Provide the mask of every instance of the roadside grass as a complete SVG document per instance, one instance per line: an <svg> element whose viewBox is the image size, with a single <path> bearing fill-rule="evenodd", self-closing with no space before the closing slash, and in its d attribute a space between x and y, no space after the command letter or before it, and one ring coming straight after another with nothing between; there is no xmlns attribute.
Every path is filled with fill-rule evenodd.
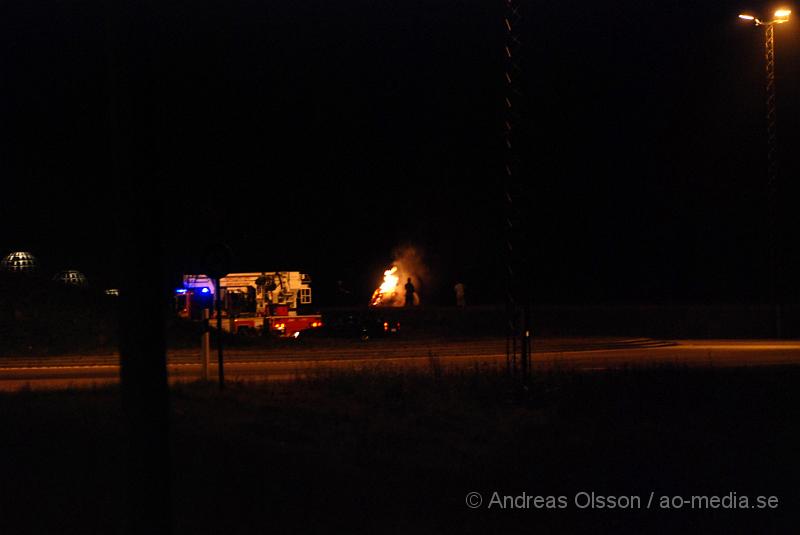
<svg viewBox="0 0 800 535"><path fill-rule="evenodd" d="M797 497L800 396L800 367L691 369L674 365L589 372L559 370L536 374L526 390L501 370L487 365L458 370L446 368L431 354L427 371L371 366L349 371L316 371L290 381L229 383L222 393L214 384L182 383L171 389L172 494L175 532L180 533L490 533L658 532L779 533L794 525ZM24 392L0 395L2 433L0 533L106 533L117 531L122 507L122 431L117 388L53 392ZM578 510L571 501L578 491L615 495L700 495L777 496L780 504L776 510ZM514 510L486 507L494 491L510 495L565 495L570 506L563 510ZM464 505L467 492L481 492L485 506L474 510Z"/></svg>

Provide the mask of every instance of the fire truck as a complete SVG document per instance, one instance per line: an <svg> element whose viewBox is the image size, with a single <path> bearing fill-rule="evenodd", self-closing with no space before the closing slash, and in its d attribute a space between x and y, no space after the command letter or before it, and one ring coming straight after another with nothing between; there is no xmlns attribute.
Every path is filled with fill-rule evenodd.
<svg viewBox="0 0 800 535"><path fill-rule="evenodd" d="M321 314L308 313L312 302L311 281L310 275L296 271L269 272L232 273L220 279L219 286L223 330L237 334L268 334L297 337L301 331L322 326ZM204 274L183 275L183 286L176 290L175 299L178 316L185 319L202 320L203 309L209 309L211 318L216 318L215 295L217 291L213 280ZM211 321L212 327L216 327L216 321Z"/></svg>

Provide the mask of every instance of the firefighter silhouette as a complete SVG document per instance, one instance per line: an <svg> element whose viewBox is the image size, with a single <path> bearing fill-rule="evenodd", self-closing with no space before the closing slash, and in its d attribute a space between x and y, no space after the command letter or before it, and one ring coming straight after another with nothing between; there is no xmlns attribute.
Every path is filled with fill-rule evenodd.
<svg viewBox="0 0 800 535"><path fill-rule="evenodd" d="M405 289L405 306L410 307L414 305L415 288L412 282L410 277L409 277L404 287Z"/></svg>

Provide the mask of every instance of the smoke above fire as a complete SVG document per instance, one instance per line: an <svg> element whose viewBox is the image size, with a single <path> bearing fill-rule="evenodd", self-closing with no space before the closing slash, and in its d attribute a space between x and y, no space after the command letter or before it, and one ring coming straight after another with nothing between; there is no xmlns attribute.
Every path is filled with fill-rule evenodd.
<svg viewBox="0 0 800 535"><path fill-rule="evenodd" d="M406 295L405 285L410 277L414 290L414 305L420 305L424 281L429 279L428 269L424 261L422 252L415 247L406 245L393 250L393 261L384 272L383 277L373 294L370 302L370 306L393 307L401 307L405 305Z"/></svg>

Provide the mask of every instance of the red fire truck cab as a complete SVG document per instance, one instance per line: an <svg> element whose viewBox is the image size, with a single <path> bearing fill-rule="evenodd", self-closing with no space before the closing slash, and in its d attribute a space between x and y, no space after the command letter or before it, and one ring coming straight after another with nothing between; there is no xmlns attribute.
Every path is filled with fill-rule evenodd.
<svg viewBox="0 0 800 535"><path fill-rule="evenodd" d="M278 271L272 272L231 273L220 279L219 290L222 309L222 325L224 331L240 334L271 334L297 337L301 331L322 326L321 315L309 311L312 302L311 279L309 275L295 271ZM175 291L175 299L178 316L186 319L202 320L203 309L209 308L211 318L216 318L215 302L216 290L213 280L202 274L183 276L183 285ZM212 327L216 327L216 321L211 321Z"/></svg>

